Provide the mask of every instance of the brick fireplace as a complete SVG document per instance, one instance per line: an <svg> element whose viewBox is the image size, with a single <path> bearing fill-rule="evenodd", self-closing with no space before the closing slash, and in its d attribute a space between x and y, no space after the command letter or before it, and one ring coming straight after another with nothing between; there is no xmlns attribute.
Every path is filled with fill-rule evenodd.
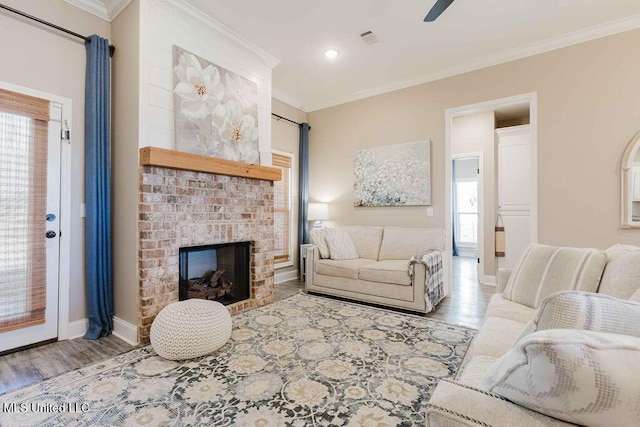
<svg viewBox="0 0 640 427"><path fill-rule="evenodd" d="M141 148L139 176L139 243L138 247L139 287L138 343L148 343L151 323L159 311L168 304L179 300L179 252L181 247L212 245L231 242L252 241L250 260L250 298L227 306L231 315L272 302L274 285L273 250L274 241L273 212L273 180L279 179L279 170L262 166L249 165L155 148Z"/></svg>

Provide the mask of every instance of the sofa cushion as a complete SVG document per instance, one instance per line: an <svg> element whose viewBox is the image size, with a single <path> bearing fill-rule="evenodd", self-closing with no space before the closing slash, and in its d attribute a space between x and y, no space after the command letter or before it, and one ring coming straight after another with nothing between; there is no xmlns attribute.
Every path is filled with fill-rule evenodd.
<svg viewBox="0 0 640 427"><path fill-rule="evenodd" d="M581 290L591 292L596 292L605 263L606 257L604 252L596 249L558 247L536 244L529 247L521 257L516 265L503 294L504 298L514 302L520 303L532 308L537 308L545 297L557 291L564 290Z"/></svg>
<svg viewBox="0 0 640 427"><path fill-rule="evenodd" d="M601 293L624 299L628 299L632 295L640 288L640 247L625 245L615 245L606 250L607 261L597 293Z"/></svg>
<svg viewBox="0 0 640 427"><path fill-rule="evenodd" d="M628 299L631 301L637 302L640 303L640 289L639 289Z"/></svg>
<svg viewBox="0 0 640 427"><path fill-rule="evenodd" d="M433 250L444 251L445 233L444 229L439 228L425 229L415 228L385 227L378 260L409 260L412 256L424 254L429 250Z"/></svg>
<svg viewBox="0 0 640 427"><path fill-rule="evenodd" d="M467 363L462 373L457 380L459 382L468 386L477 387L480 383L488 370L497 359L496 357L488 356L475 356Z"/></svg>
<svg viewBox="0 0 640 427"><path fill-rule="evenodd" d="M521 338L526 334L541 330L556 329L576 329L635 336L640 338L640 304L612 297L607 295L577 291L563 291L552 294L544 300L525 330Z"/></svg>
<svg viewBox="0 0 640 427"><path fill-rule="evenodd" d="M336 277L354 279L358 279L358 271L361 266L376 262L375 260L360 258L349 260L338 260L322 259L317 261L315 265L315 272L318 274Z"/></svg>
<svg viewBox="0 0 640 427"><path fill-rule="evenodd" d="M575 427L575 424L566 423L512 403L495 394L446 379L441 379L429 400L425 414L427 427L515 427Z"/></svg>
<svg viewBox="0 0 640 427"><path fill-rule="evenodd" d="M329 249L325 239L324 230L314 229L310 231L310 238L312 243L317 246L319 251L320 257L324 259L329 258Z"/></svg>
<svg viewBox="0 0 640 427"><path fill-rule="evenodd" d="M327 228L325 231L325 240L329 249L329 255L332 260L346 260L359 258L358 254L349 234L344 230L337 228Z"/></svg>
<svg viewBox="0 0 640 427"><path fill-rule="evenodd" d="M474 339L473 348L473 357L480 356L487 356L500 357L509 351L515 343L527 324L518 321L496 317L486 317L483 325Z"/></svg>
<svg viewBox="0 0 640 427"><path fill-rule="evenodd" d="M485 316L498 317L517 321L523 323L528 323L536 313L536 310L527 306L507 300L500 294L496 294L490 299Z"/></svg>
<svg viewBox="0 0 640 427"><path fill-rule="evenodd" d="M383 227L367 226L346 226L341 228L349 233L359 257L377 260L378 258L383 236Z"/></svg>
<svg viewBox="0 0 640 427"><path fill-rule="evenodd" d="M359 270L359 279L363 280L395 284L409 286L411 285L411 279L408 273L408 262L404 260L387 260L385 261L380 261L361 266Z"/></svg>
<svg viewBox="0 0 640 427"><path fill-rule="evenodd" d="M480 384L481 388L500 395L513 402L541 413L576 424L594 426L623 426L640 425L640 370L636 367L640 356L640 338L599 332L562 329L552 329L534 333L524 338L508 353L493 364Z"/></svg>

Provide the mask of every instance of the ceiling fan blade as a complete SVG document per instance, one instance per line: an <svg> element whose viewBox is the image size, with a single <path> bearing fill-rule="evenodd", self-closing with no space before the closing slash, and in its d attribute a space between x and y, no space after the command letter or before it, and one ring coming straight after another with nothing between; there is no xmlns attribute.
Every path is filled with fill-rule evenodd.
<svg viewBox="0 0 640 427"><path fill-rule="evenodd" d="M433 22L451 5L454 0L437 0L436 2L424 19L424 22Z"/></svg>

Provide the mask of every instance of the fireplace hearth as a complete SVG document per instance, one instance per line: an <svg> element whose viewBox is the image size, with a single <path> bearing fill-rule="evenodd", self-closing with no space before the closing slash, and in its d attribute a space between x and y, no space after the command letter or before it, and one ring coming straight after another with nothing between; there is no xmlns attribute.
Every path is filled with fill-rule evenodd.
<svg viewBox="0 0 640 427"><path fill-rule="evenodd" d="M179 249L179 301L193 298L211 300L227 305L246 300L250 298L250 258L252 242L248 241L189 247L183 247Z"/></svg>

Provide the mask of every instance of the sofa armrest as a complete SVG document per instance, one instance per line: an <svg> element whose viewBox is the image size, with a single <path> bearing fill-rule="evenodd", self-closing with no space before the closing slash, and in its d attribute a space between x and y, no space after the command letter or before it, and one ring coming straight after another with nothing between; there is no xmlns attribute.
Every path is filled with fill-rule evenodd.
<svg viewBox="0 0 640 427"><path fill-rule="evenodd" d="M479 426L504 427L522 426L535 427L549 427L574 426L564 422L530 410L515 404L495 394L449 380L441 380L431 398L426 411L426 426L431 427Z"/></svg>
<svg viewBox="0 0 640 427"><path fill-rule="evenodd" d="M513 271L512 269L505 269L501 268L499 269L498 269L496 278L497 284L497 288L496 292L499 293L503 293L505 289L511 275Z"/></svg>
<svg viewBox="0 0 640 427"><path fill-rule="evenodd" d="M305 289L308 285L313 283L313 279L315 272L315 265L320 258L320 254L318 246L307 246L303 248L306 251L304 255L305 269Z"/></svg>

